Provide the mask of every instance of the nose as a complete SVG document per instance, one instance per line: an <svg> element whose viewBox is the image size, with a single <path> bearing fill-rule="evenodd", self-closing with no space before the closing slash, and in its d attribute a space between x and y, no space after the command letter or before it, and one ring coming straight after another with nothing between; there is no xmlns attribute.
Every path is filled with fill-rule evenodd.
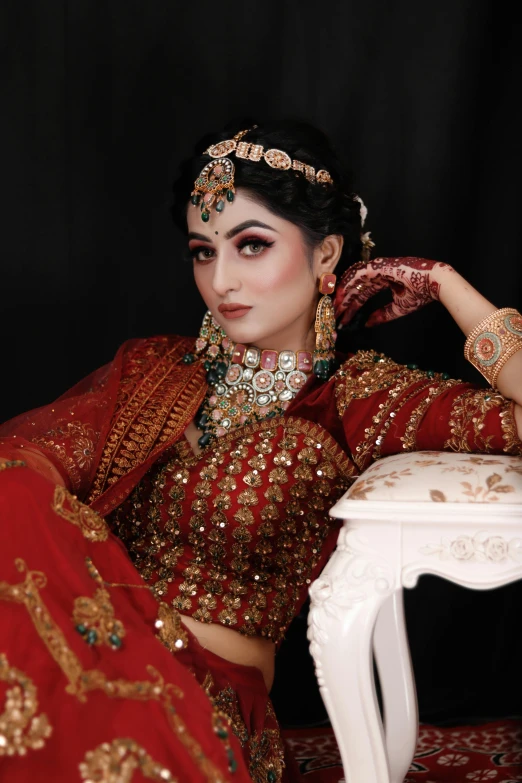
<svg viewBox="0 0 522 783"><path fill-rule="evenodd" d="M239 290L241 286L240 281L237 275L237 271L232 259L228 258L225 253L219 253L213 265L213 273L212 286L215 293L219 296L224 298L228 292Z"/></svg>

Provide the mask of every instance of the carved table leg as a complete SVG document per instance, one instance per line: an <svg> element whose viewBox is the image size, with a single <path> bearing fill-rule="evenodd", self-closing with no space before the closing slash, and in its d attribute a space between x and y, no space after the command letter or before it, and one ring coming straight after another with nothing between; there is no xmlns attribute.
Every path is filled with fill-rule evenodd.
<svg viewBox="0 0 522 783"><path fill-rule="evenodd" d="M380 680L384 710L386 744L390 771L390 783L402 783L407 773L415 752L418 732L418 712L415 686L404 618L403 595L402 589L396 589L386 600L382 606L378 615L374 635L374 651Z"/></svg>
<svg viewBox="0 0 522 783"><path fill-rule="evenodd" d="M341 532L337 549L321 575L311 586L308 637L311 641L310 650L315 662L318 685L337 739L347 783L390 783L390 779L384 734L375 688L373 672L373 633L378 614L396 582L394 570L371 544L366 536L359 535L359 530L345 530ZM376 538L393 548L384 531L377 530Z"/></svg>

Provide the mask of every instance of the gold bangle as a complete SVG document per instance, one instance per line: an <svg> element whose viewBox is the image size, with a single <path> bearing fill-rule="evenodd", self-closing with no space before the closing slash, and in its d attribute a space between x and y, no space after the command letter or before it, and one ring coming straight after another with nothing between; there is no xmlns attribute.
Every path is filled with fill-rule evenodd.
<svg viewBox="0 0 522 783"><path fill-rule="evenodd" d="M467 339L464 348L465 357L486 379L491 386L496 389L496 383L500 371L513 354L522 348L522 315L516 310L512 308L503 308L492 313L482 321L472 330Z"/></svg>
<svg viewBox="0 0 522 783"><path fill-rule="evenodd" d="M492 376L491 384L494 389L497 389L497 382L498 376L500 372L503 367L512 356L517 352L522 349L522 338L518 339L517 343L511 343L495 365Z"/></svg>

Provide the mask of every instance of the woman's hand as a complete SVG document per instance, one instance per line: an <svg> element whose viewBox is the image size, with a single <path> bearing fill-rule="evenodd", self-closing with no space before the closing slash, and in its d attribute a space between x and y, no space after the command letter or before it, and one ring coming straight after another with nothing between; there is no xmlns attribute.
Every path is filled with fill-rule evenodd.
<svg viewBox="0 0 522 783"><path fill-rule="evenodd" d="M348 268L342 277L337 289L334 301L336 312L340 313L339 321L341 325L346 325L369 299L382 289L389 288L392 292L392 302L372 314L365 326L374 326L400 317L417 310L434 300L439 300L441 283L444 276L454 271L450 266L444 263L415 257L403 257L401 258L376 258L367 263L360 262Z"/></svg>

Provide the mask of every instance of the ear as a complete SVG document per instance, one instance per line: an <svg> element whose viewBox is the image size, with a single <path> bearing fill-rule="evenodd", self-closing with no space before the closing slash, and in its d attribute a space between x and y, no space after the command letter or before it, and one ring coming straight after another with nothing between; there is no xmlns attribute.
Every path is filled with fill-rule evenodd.
<svg viewBox="0 0 522 783"><path fill-rule="evenodd" d="M313 273L317 280L324 274L330 274L334 272L342 252L344 239L342 235L336 235L332 234L324 238L320 245L316 247L313 253Z"/></svg>

